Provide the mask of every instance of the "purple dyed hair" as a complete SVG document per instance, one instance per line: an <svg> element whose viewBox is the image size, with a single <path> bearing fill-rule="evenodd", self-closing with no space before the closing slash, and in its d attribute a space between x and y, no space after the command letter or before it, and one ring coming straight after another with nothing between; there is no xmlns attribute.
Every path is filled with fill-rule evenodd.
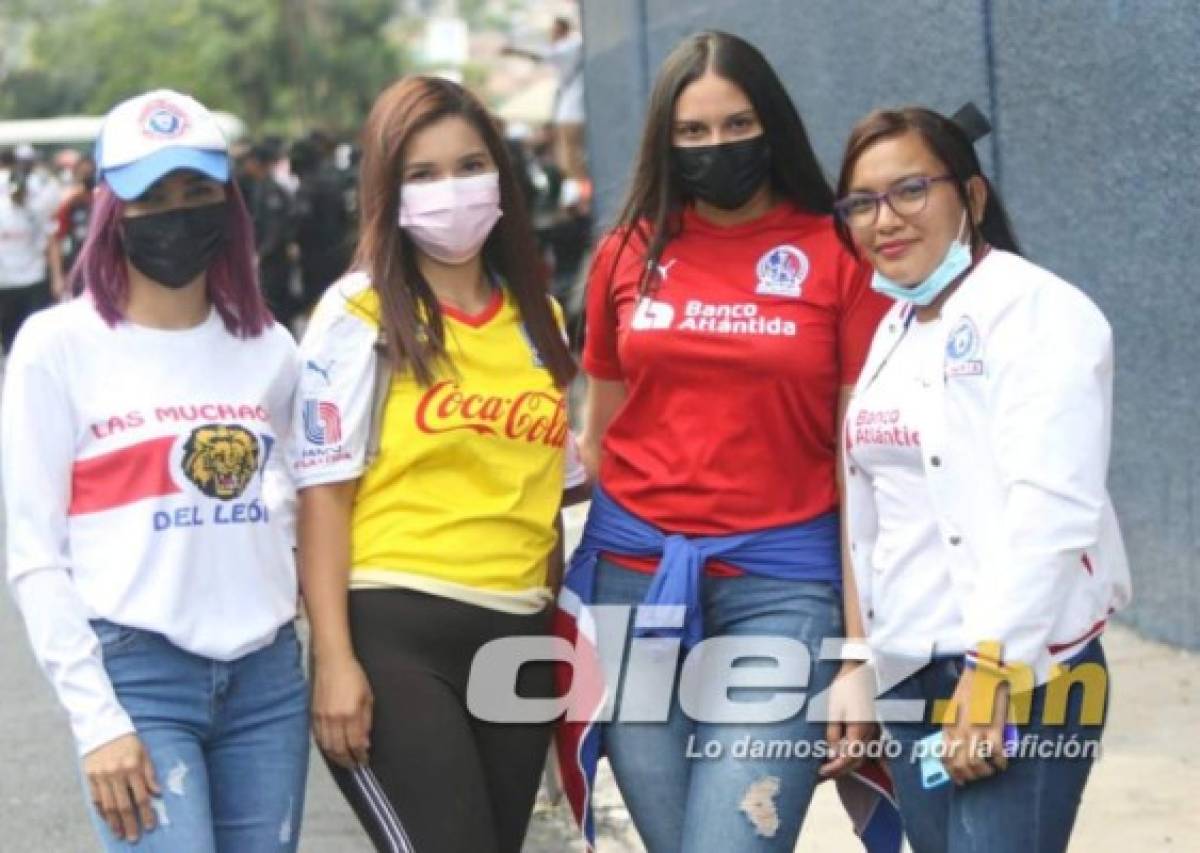
<svg viewBox="0 0 1200 853"><path fill-rule="evenodd" d="M253 227L236 181L224 184L226 191L227 230L224 246L207 269L207 288L209 298L230 333L243 338L256 337L275 322L261 294L256 270ZM100 182L95 192L91 222L78 259L71 272L72 290L79 286L90 295L100 316L112 327L124 319L123 308L127 301L129 287L120 224L125 205L104 182Z"/></svg>

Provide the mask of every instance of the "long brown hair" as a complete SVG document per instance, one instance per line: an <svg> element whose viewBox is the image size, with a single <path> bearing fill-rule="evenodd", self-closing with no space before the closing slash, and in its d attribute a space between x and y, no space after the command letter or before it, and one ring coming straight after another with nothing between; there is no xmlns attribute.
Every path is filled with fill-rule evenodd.
<svg viewBox="0 0 1200 853"><path fill-rule="evenodd" d="M878 142L911 132L916 134L945 168L952 179L952 185L965 209L970 210L967 182L973 177L979 177L987 187L986 203L981 220L977 226L972 217L968 217L972 247L984 243L1017 255L1020 251L1012 226L998 193L984 175L971 138L964 129L953 121L927 108L911 106L898 109L878 109L868 114L855 125L846 144L837 186L838 199L844 197L849 191L854 168L865 151ZM853 255L858 253L847 224L838 216L835 226L839 239Z"/></svg>
<svg viewBox="0 0 1200 853"><path fill-rule="evenodd" d="M819 215L832 213L833 194L812 147L800 115L780 79L764 56L750 43L734 35L716 30L694 33L678 45L664 61L651 94L633 178L615 225L622 238L610 276L616 269L616 261L634 234L645 247L646 260L640 289L645 293L666 243L679 232L679 211L691 200L671 166L675 104L683 90L710 70L741 88L755 109L770 150L770 183L777 198L791 201L799 208Z"/></svg>
<svg viewBox="0 0 1200 853"><path fill-rule="evenodd" d="M436 77L408 76L388 87L375 101L364 128L359 193L362 226L353 266L366 272L380 299L380 323L386 337L388 352L398 373L410 372L421 385L432 385L438 366L446 360L444 316L434 292L417 267L415 244L397 224L404 157L408 140L424 128L448 116L461 116L478 132L498 169L502 216L484 243L483 260L488 269L499 276L517 304L525 329L538 355L561 388L574 377L576 367L560 332L549 302L547 283L539 261L530 221L506 149L492 118L476 98L456 83Z"/></svg>

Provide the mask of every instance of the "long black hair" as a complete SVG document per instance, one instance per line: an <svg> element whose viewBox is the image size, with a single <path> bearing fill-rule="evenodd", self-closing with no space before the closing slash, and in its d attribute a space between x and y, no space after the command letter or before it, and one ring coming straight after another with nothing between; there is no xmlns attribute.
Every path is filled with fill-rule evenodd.
<svg viewBox="0 0 1200 853"><path fill-rule="evenodd" d="M748 42L724 31L705 31L689 36L671 52L661 67L650 98L640 148L630 186L614 228L622 236L610 275L632 236L636 235L645 247L645 264L639 289L645 293L666 243L680 231L680 211L691 199L671 167L675 103L683 89L710 71L740 87L749 99L764 130L771 157L770 174L771 187L777 198L792 201L797 207L818 214L830 214L834 196L812 148L804 124L778 76L762 54Z"/></svg>
<svg viewBox="0 0 1200 853"><path fill-rule="evenodd" d="M965 209L970 210L967 182L972 178L981 178L987 188L986 202L981 221L977 224L968 216L972 247L984 243L1020 255L1020 250L1008 216L999 195L984 174L972 140L959 124L930 109L910 106L898 109L875 110L859 121L854 127L846 144L837 186L838 198L848 194L854 168L864 152L878 142L910 132L916 133L953 179L952 183ZM853 253L858 254L847 224L839 217L835 225L840 241Z"/></svg>

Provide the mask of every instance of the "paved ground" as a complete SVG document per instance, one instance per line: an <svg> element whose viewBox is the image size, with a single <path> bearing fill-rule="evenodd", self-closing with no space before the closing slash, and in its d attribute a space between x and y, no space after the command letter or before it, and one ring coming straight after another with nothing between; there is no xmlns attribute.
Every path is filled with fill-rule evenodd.
<svg viewBox="0 0 1200 853"><path fill-rule="evenodd" d="M1200 657L1146 641L1127 629L1115 628L1106 636L1106 648L1113 671L1113 695L1104 756L1094 770L1072 846L1072 853L1155 853L1159 851L1200 852L1200 812L1195 803L1200 786ZM65 722L27 648L20 620L5 590L0 590L0 684L4 685L0 710L0 850L4 853L76 853L95 849L74 769L73 753ZM313 763L301 848L306 853L369 853L370 848L318 760ZM858 849L830 786L822 786L811 810L798 851L825 853ZM542 803L534 817L525 853L574 853L581 850L564 809ZM602 853L641 850L612 782L603 779L597 797Z"/></svg>

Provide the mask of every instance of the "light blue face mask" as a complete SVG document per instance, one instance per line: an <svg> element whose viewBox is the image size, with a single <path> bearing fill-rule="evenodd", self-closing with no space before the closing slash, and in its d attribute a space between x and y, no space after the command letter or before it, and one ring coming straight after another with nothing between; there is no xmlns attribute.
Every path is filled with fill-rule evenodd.
<svg viewBox="0 0 1200 853"><path fill-rule="evenodd" d="M951 243L944 258L928 277L915 285L907 286L887 278L876 269L871 284L873 290L896 300L908 302L920 307L927 307L951 284L971 266L972 256L969 242L959 241L957 233L955 239ZM965 210L958 234L966 224L966 214Z"/></svg>

